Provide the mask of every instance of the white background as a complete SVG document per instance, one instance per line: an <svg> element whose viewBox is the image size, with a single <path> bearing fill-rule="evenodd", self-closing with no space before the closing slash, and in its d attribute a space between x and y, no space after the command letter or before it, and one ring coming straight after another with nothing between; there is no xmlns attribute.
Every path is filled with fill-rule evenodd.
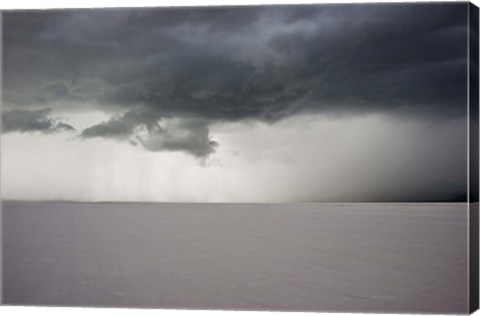
<svg viewBox="0 0 480 316"><path fill-rule="evenodd" d="M380 1L364 0L339 0L309 1L302 0L298 1L290 0L199 0L195 1L187 0L168 0L164 1L156 0L47 0L4 0L0 2L0 10L7 9L15 9L76 8L99 7L127 7L160 6L224 5L268 4L320 3L325 3L378 2ZM92 316L99 315L110 316L114 315L125 316L148 316L153 315L176 316L190 316L195 315L204 316L208 315L229 316L260 316L264 315L273 316L295 316L311 314L312 313L274 312L255 312L221 311L174 310L130 309L98 308L76 308L42 307L18 307L2 306L0 309L0 315L28 315L51 316L70 315L74 316L81 315ZM396 1L389 1L383 0L383 2L417 2L412 0ZM339 316L348 315L355 315L346 313L338 313ZM478 6L480 6L480 0L473 1ZM324 313L318 313L317 315L324 316L330 314ZM476 315L480 315L477 311Z"/></svg>

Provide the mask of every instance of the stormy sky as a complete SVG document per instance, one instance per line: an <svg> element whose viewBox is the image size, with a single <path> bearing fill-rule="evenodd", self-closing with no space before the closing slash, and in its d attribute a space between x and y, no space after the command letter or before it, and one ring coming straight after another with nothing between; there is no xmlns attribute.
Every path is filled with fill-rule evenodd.
<svg viewBox="0 0 480 316"><path fill-rule="evenodd" d="M467 157L467 3L438 3L434 4L365 4L223 7L54 10L40 11L3 11L2 16L3 39L2 178L2 198L7 199L39 199L204 202L402 202L453 200L466 193Z"/></svg>

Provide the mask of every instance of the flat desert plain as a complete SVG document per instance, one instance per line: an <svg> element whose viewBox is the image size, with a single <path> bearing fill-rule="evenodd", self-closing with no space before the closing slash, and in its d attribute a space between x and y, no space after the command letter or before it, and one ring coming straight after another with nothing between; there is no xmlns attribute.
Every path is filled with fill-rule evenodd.
<svg viewBox="0 0 480 316"><path fill-rule="evenodd" d="M15 305L100 306L159 308L261 310L397 312L442 313L467 314L468 297L467 204L207 204L19 202L3 202L3 304Z"/></svg>

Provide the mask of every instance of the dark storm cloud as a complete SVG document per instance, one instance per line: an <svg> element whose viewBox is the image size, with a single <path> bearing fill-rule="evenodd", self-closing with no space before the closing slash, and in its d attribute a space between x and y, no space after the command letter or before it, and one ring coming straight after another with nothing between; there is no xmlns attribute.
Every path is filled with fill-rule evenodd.
<svg viewBox="0 0 480 316"><path fill-rule="evenodd" d="M97 106L102 111L119 113L106 122L87 128L80 136L125 139L137 138L139 130L146 135L139 143L149 150L180 150L204 157L215 150L209 136L208 124L215 122L250 120L273 122L296 114L305 112L352 115L379 112L397 116L446 118L466 115L467 3L450 4L408 4L334 5L214 8L84 10L36 12L4 12L4 97L8 107L26 107L41 104L52 106L74 102ZM152 118L184 120L167 139L157 121L152 122ZM192 124L192 116L200 123Z"/></svg>
<svg viewBox="0 0 480 316"><path fill-rule="evenodd" d="M57 119L48 116L52 109L44 109L31 111L25 110L16 110L4 111L2 114L2 129L3 133L18 132L37 132L48 133L64 131L72 131L75 129L70 125L62 122Z"/></svg>

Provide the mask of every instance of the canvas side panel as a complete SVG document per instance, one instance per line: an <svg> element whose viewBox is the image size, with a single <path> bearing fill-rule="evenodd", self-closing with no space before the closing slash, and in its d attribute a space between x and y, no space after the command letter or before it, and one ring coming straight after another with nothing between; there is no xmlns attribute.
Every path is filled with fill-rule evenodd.
<svg viewBox="0 0 480 316"><path fill-rule="evenodd" d="M478 220L479 184L479 65L478 61L479 57L479 30L478 7L470 3L469 10L469 116L470 123L469 126L469 138L470 142L469 147L469 232L469 251L470 255L469 270L469 308L471 313L478 309L479 303L479 255L478 251L479 245L479 225Z"/></svg>
<svg viewBox="0 0 480 316"><path fill-rule="evenodd" d="M0 188L0 305L4 304L3 303L3 215L1 195L1 186ZM3 21L2 16L3 18L3 13L0 9L0 113L3 108L3 84L2 80L3 68ZM2 130L2 121L0 118L0 135ZM1 151L1 141L0 137L0 153ZM0 163L1 165L1 160ZM0 176L1 178L1 173Z"/></svg>

